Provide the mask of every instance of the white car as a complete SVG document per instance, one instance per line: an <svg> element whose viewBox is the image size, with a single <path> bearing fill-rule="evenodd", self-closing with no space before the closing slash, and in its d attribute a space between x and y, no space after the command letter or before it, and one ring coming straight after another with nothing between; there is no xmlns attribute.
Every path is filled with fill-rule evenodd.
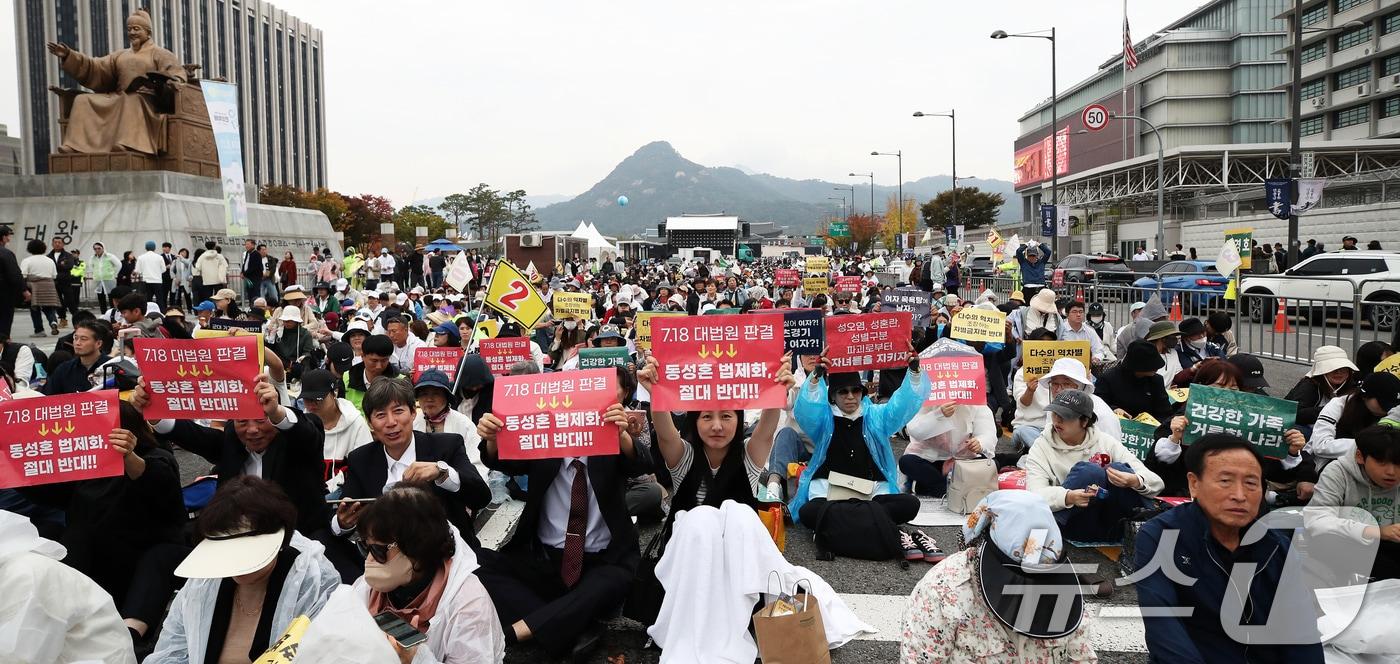
<svg viewBox="0 0 1400 664"><path fill-rule="evenodd" d="M1250 321L1270 323L1277 311L1276 295L1285 298L1288 311L1311 309L1325 316L1328 309L1349 314L1354 309L1357 293L1361 296L1363 318L1379 329L1392 330L1400 316L1400 252L1353 250L1317 254L1276 275L1247 275L1242 278L1241 291L1248 296L1240 303Z"/></svg>

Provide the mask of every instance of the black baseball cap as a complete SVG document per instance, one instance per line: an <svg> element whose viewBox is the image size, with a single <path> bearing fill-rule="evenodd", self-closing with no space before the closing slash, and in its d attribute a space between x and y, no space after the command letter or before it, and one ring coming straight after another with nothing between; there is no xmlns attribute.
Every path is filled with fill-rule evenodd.
<svg viewBox="0 0 1400 664"><path fill-rule="evenodd" d="M1386 372L1378 372L1368 375L1362 385L1362 393L1364 397L1374 398L1388 411L1400 404L1400 377Z"/></svg>
<svg viewBox="0 0 1400 664"><path fill-rule="evenodd" d="M333 373L324 369L314 369L304 373L301 378L301 397L305 400L319 400L330 394L335 393Z"/></svg>
<svg viewBox="0 0 1400 664"><path fill-rule="evenodd" d="M352 347L346 342L343 341L339 342L333 342L327 345L327 356L330 367L336 371L342 373L349 370L353 363L354 356Z"/></svg>
<svg viewBox="0 0 1400 664"><path fill-rule="evenodd" d="M1264 377L1264 369L1260 359L1250 354L1237 354L1228 358L1228 361L1238 369L1242 378L1240 387L1245 390L1255 390L1269 387L1270 385Z"/></svg>

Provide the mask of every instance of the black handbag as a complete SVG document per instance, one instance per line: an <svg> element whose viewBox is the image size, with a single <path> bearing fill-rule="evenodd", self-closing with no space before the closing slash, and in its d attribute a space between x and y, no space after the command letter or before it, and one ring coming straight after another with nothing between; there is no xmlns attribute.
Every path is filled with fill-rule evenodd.
<svg viewBox="0 0 1400 664"><path fill-rule="evenodd" d="M665 594L664 587L656 576L655 570L660 558L664 555L666 542L670 535L670 523L668 519L667 526L655 535L643 550L634 581L623 606L622 615L645 626L654 624L658 616Z"/></svg>

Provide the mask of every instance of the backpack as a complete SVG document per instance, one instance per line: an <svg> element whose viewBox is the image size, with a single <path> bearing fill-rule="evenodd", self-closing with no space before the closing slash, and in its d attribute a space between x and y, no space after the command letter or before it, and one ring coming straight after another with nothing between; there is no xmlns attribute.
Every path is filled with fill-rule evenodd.
<svg viewBox="0 0 1400 664"><path fill-rule="evenodd" d="M984 497L997 490L999 485L996 466L993 460L984 458L955 460L947 483L946 498L947 506L950 511L962 514L969 514Z"/></svg>

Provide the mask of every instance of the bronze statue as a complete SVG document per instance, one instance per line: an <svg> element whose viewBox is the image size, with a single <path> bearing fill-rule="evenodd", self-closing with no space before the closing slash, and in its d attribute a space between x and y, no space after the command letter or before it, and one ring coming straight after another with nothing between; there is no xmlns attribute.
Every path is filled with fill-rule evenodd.
<svg viewBox="0 0 1400 664"><path fill-rule="evenodd" d="M186 81L187 72L178 62L173 53L152 43L152 21L144 9L138 9L127 19L126 26L130 47L99 57L85 55L64 44L51 42L47 44L49 52L60 58L63 70L94 93L75 95L59 152L88 154L97 153L132 152L155 156L165 151L165 114L159 109L170 106L168 101L178 87Z"/></svg>

